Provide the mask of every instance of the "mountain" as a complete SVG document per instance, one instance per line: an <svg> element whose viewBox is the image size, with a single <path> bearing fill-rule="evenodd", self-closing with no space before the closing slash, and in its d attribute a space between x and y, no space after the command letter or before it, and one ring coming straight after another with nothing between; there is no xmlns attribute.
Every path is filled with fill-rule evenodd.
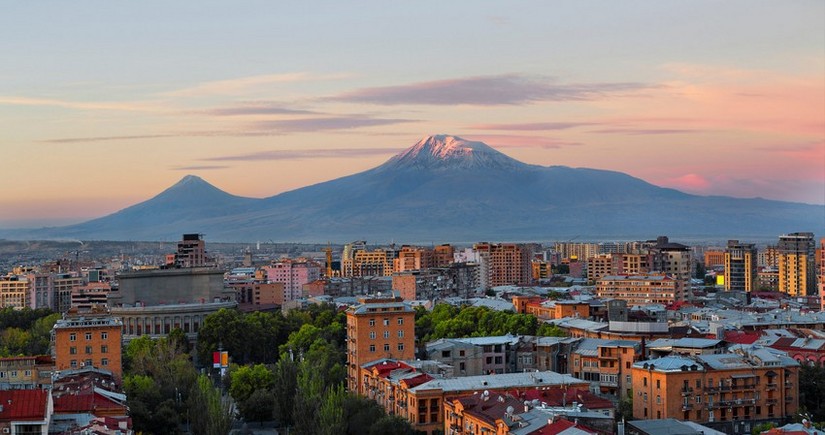
<svg viewBox="0 0 825 435"><path fill-rule="evenodd" d="M211 241L347 241L359 239L381 242L393 240L412 242L469 242L483 240L551 240L578 236L584 239L651 238L664 233L672 237L764 239L795 231L821 231L825 217L825 207L779 201L691 195L671 189L662 188L620 172L560 166L528 165L505 155L480 142L467 141L455 136L438 135L426 138L381 165L370 170L261 199L242 198L225 193L197 177L188 176L154 198L105 217L76 225L14 235L32 238L64 238L126 240L176 240L182 233L199 232Z"/></svg>

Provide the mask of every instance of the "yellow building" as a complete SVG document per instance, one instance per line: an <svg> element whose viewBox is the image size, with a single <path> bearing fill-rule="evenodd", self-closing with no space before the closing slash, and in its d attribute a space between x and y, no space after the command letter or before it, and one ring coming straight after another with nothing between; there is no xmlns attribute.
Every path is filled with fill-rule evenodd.
<svg viewBox="0 0 825 435"><path fill-rule="evenodd" d="M812 233L791 233L791 234L780 236L778 247L779 291L792 296L805 296L814 294L816 290L815 259L815 246Z"/></svg>
<svg viewBox="0 0 825 435"><path fill-rule="evenodd" d="M751 292L757 289L757 260L756 256L757 252L755 245L741 243L737 240L729 240L724 255L724 288L728 291L734 290Z"/></svg>
<svg viewBox="0 0 825 435"><path fill-rule="evenodd" d="M0 308L12 307L17 309L28 308L32 290L31 283L25 276L17 275L8 275L0 277Z"/></svg>
<svg viewBox="0 0 825 435"><path fill-rule="evenodd" d="M626 300L629 306L637 305L641 306L653 304L659 304L668 305L680 300L679 296L682 292L682 281L664 275L644 274L642 275L608 275L597 282L596 290L598 298Z"/></svg>

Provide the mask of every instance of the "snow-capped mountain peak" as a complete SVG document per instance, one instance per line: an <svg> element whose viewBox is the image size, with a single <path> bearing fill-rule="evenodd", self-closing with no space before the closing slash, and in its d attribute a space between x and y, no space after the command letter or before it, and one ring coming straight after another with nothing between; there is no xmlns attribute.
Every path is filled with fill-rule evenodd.
<svg viewBox="0 0 825 435"><path fill-rule="evenodd" d="M453 169L484 168L513 168L527 165L507 156L485 144L477 141L469 141L456 136L446 135L434 135L425 138L401 153L393 157L382 166L396 169L400 168Z"/></svg>

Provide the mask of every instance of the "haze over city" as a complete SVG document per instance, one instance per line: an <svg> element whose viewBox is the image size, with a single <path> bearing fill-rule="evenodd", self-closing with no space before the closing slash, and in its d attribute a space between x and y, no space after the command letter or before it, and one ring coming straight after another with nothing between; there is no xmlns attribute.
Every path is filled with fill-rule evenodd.
<svg viewBox="0 0 825 435"><path fill-rule="evenodd" d="M429 134L444 133L482 141L512 157L530 164L597 168L624 172L652 183L699 195L726 195L825 204L825 3L814 1L784 3L734 2L572 2L566 3L418 2L408 5L277 2L120 3L98 2L80 7L61 2L28 2L9 5L0 17L0 45L7 61L0 68L0 130L4 167L0 180L0 227L26 227L72 223L107 214L153 196L189 173L198 175L236 196L263 197L372 168Z"/></svg>

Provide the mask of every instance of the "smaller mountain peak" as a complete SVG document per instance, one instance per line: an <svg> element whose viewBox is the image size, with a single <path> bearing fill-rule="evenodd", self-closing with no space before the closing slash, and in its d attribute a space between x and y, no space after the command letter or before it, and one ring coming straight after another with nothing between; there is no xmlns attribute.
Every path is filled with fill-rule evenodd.
<svg viewBox="0 0 825 435"><path fill-rule="evenodd" d="M492 168L511 168L526 165L503 154L482 142L465 140L461 137L443 134L427 136L408 149L392 158L383 166L396 168L421 168L434 169L438 168L457 169L463 169L479 167Z"/></svg>
<svg viewBox="0 0 825 435"><path fill-rule="evenodd" d="M187 174L189 175L184 176L177 184L201 183L205 183L207 182L200 177L195 175Z"/></svg>

